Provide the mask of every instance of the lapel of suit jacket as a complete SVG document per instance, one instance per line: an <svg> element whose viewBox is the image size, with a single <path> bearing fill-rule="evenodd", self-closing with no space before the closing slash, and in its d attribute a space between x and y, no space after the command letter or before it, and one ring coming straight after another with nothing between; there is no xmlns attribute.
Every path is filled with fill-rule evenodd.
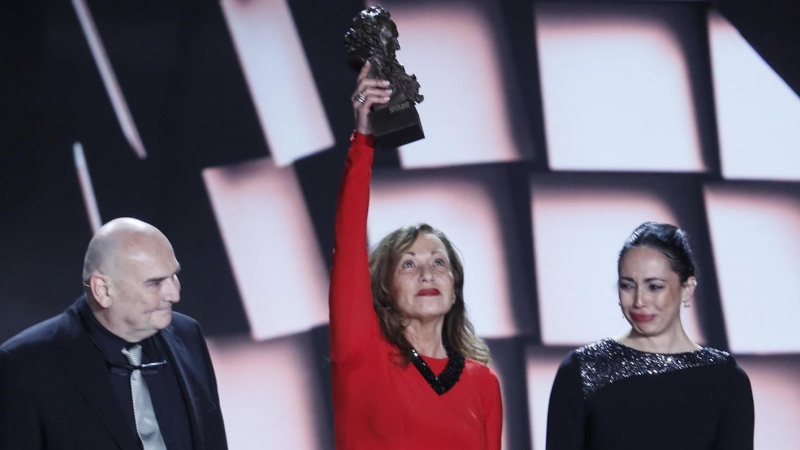
<svg viewBox="0 0 800 450"><path fill-rule="evenodd" d="M139 450L138 438L126 424L121 406L116 398L109 381L105 359L93 343L78 313L78 308L89 308L84 297L82 297L64 313L65 319L61 321L55 340L58 347L57 358L71 380L121 449Z"/></svg>
<svg viewBox="0 0 800 450"><path fill-rule="evenodd" d="M202 412L199 399L204 394L203 384L196 378L196 371L192 370L192 359L190 354L182 340L175 334L173 326L169 326L161 331L161 335L165 343L166 350L170 358L175 364L176 370L180 385L190 413L190 417L194 446L195 450L203 450L205 447L202 427L199 417Z"/></svg>

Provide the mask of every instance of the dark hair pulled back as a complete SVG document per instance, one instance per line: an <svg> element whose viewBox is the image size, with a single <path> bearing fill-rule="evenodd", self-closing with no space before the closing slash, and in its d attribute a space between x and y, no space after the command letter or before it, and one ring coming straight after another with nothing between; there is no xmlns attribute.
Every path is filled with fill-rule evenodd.
<svg viewBox="0 0 800 450"><path fill-rule="evenodd" d="M672 270L678 274L681 283L686 282L691 277L696 275L696 266L686 233L682 229L670 224L651 222L645 222L634 230L621 249L618 259L618 271L623 257L629 250L635 247L649 247L659 251L666 257Z"/></svg>

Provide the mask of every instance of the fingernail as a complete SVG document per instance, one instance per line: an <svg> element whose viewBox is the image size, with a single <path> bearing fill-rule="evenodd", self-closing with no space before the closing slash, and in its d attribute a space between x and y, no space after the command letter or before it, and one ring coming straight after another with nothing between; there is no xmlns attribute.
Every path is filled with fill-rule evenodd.
<svg viewBox="0 0 800 450"><path fill-rule="evenodd" d="M390 84L390 82L386 80L383 80L382 83L384 86L389 86Z"/></svg>

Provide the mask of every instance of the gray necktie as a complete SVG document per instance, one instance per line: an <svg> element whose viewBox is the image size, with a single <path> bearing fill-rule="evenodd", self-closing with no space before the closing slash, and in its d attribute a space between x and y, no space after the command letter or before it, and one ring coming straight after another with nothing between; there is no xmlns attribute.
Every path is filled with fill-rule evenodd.
<svg viewBox="0 0 800 450"><path fill-rule="evenodd" d="M140 369L131 371L130 380L136 429L143 445L144 450L166 450L166 446L162 437L155 414L147 386ZM128 349L123 349L122 352L127 358L130 365L135 366L140 366L142 358L142 347L138 344Z"/></svg>

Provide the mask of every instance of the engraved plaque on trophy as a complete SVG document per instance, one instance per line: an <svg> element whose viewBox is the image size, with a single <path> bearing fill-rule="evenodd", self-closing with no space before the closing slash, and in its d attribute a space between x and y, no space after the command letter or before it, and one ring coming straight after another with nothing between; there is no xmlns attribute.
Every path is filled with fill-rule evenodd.
<svg viewBox="0 0 800 450"><path fill-rule="evenodd" d="M415 104L423 101L423 96L419 94L420 85L414 75L408 75L403 66L397 61L396 51L400 49L396 24L390 19L390 13L380 6L373 6L362 11L353 19L352 26L345 35L345 45L348 55L348 66L359 72L368 60L371 64L369 78L389 80L392 93L389 103L373 105L369 117L376 143L382 148L395 148L424 138L423 130Z"/></svg>

